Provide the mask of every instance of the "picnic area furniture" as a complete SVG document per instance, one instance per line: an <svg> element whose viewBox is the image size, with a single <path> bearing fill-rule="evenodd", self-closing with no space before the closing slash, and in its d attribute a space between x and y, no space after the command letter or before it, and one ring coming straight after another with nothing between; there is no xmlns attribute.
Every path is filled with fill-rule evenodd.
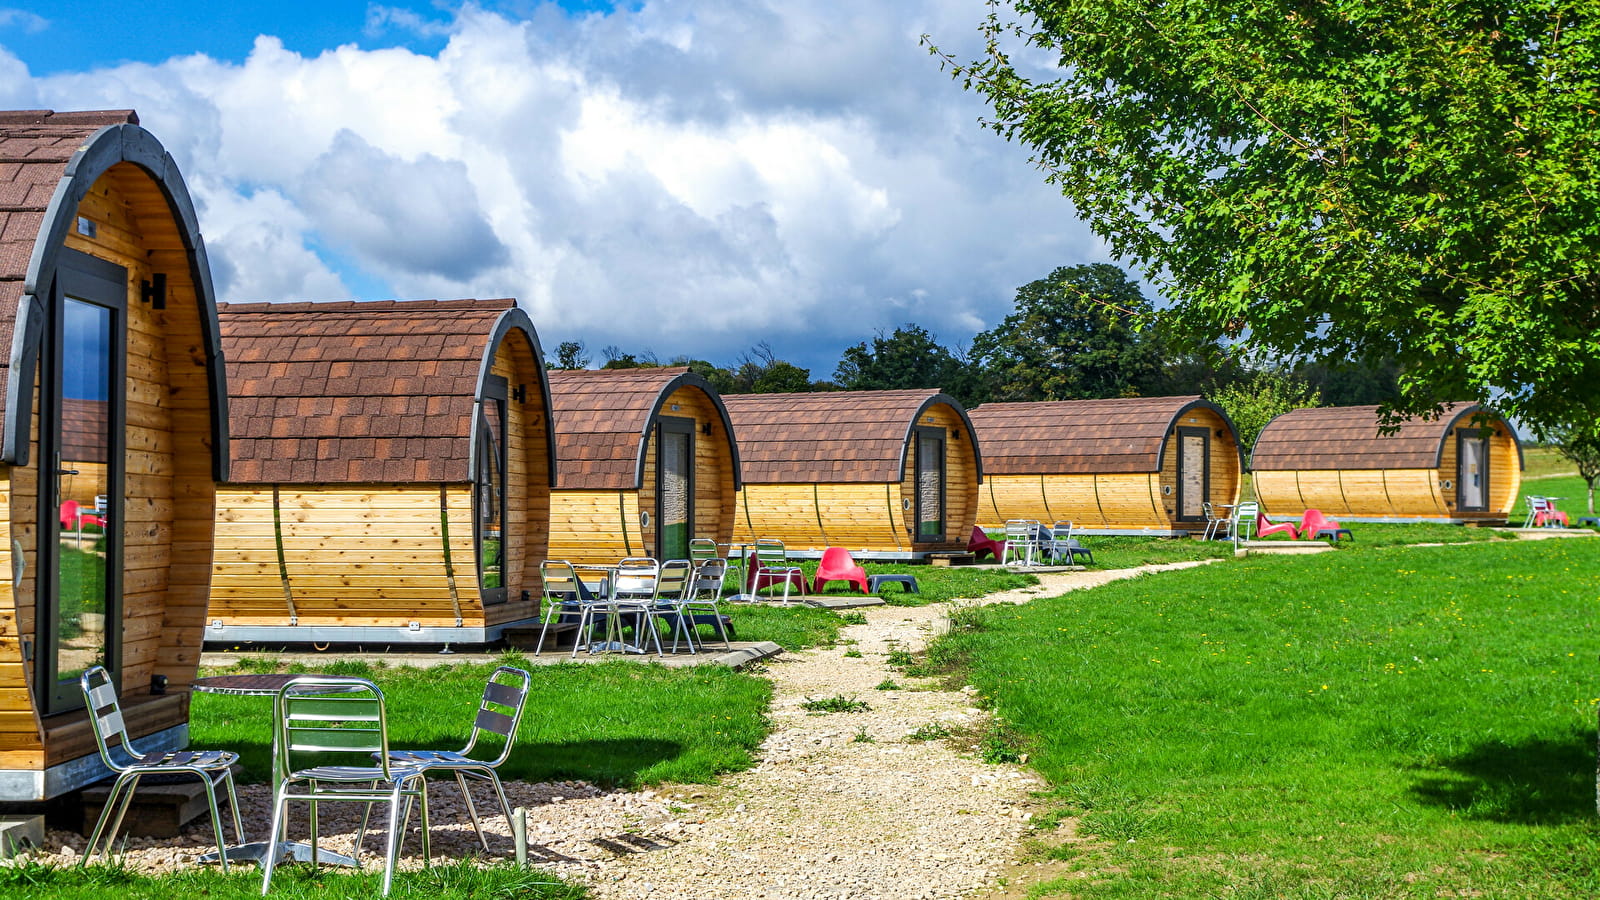
<svg viewBox="0 0 1600 900"><path fill-rule="evenodd" d="M501 665L489 676L475 714L466 744L460 751L412 750L390 750L389 765L399 769L421 769L423 773L446 772L453 774L464 798L471 821L486 853L490 849L466 781L471 778L487 781L492 785L509 826L513 813L496 770L509 758L531 686L531 674L524 669ZM481 737L492 734L502 742L498 754L489 759L478 759L472 755ZM364 815L362 831L367 823ZM426 792L426 779L422 789Z"/></svg>
<svg viewBox="0 0 1600 900"><path fill-rule="evenodd" d="M422 857L426 866L430 858L426 784L423 768L391 765L383 693L372 681L348 676L301 675L291 678L278 693L274 706L273 806L269 837L278 840L287 833L289 803L308 804L312 866L317 865L318 807L324 802L386 803L390 807L382 895L388 896L413 802L420 805ZM264 859L262 893L267 894L279 854L269 853ZM325 762L335 754L377 763L336 765ZM358 830L353 852L358 858L365 828Z"/></svg>
<svg viewBox="0 0 1600 900"><path fill-rule="evenodd" d="M783 585L782 599L786 606L789 602L791 586L797 587L802 595L806 593L807 587L802 568L787 565L787 553L783 541L772 539L758 539L753 546L749 570L747 574L746 592L754 596L764 587Z"/></svg>
<svg viewBox="0 0 1600 900"><path fill-rule="evenodd" d="M1001 560L1004 550L1004 543L988 537L987 533L979 525L974 525L966 549L974 555L974 560L980 560L986 553L997 562Z"/></svg>
<svg viewBox="0 0 1600 900"><path fill-rule="evenodd" d="M1569 527L1569 520L1567 514L1557 508L1556 502L1565 498L1537 495L1529 495L1526 499L1528 513L1523 527Z"/></svg>
<svg viewBox="0 0 1600 900"><path fill-rule="evenodd" d="M1300 537L1307 539L1321 539L1325 537L1335 541L1342 535L1353 541L1353 534L1350 530L1341 526L1339 522L1326 518L1319 509L1311 508L1305 511L1300 526Z"/></svg>
<svg viewBox="0 0 1600 900"><path fill-rule="evenodd" d="M1034 520L1013 519L1005 522L1005 540L1001 560L1002 564L1010 564L1013 557L1020 558L1024 565L1034 565L1034 555L1038 550L1038 530L1040 523Z"/></svg>
<svg viewBox="0 0 1600 900"><path fill-rule="evenodd" d="M727 560L720 558L712 558L701 563L695 568L690 588L681 605L678 621L680 627L686 630L691 641L697 638L698 625L711 625L726 649L731 649L732 625L730 617L721 614L719 604L721 599L728 566ZM674 636L674 652L676 652L677 635L675 631Z"/></svg>
<svg viewBox="0 0 1600 900"><path fill-rule="evenodd" d="M825 550L813 579L811 590L813 594L822 592L826 584L832 581L844 581L857 585L862 592L869 593L867 573L864 568L857 564L847 549L839 547L830 547Z"/></svg>
<svg viewBox="0 0 1600 900"><path fill-rule="evenodd" d="M228 751L207 751L141 752L132 743L128 735L118 694L107 670L98 664L85 670L79 678L101 762L115 774L115 780L79 862L80 867L94 856L104 835L103 851L109 854L141 778L148 776L192 775L201 780L205 789L210 819L224 873L227 869L226 848L216 792L218 785L226 788L237 841L243 843L244 839L236 791L231 768L238 760L238 754ZM106 832L108 818L112 824Z"/></svg>
<svg viewBox="0 0 1600 900"><path fill-rule="evenodd" d="M1255 516L1255 535L1258 540L1274 534L1286 533L1291 540L1298 539L1299 535L1298 530L1293 523L1286 522L1273 524L1267 519L1265 513L1258 509Z"/></svg>
<svg viewBox="0 0 1600 900"><path fill-rule="evenodd" d="M565 560L546 560L540 564L543 597L545 606L542 612L543 623L535 650L535 656L542 652L543 643L553 623L558 624L558 630L574 629L573 659L585 642L585 634L591 642L597 621L604 621L609 629L614 623L614 617L604 616L609 607L603 595L594 592L580 579L574 566Z"/></svg>
<svg viewBox="0 0 1600 900"><path fill-rule="evenodd" d="M887 573L870 575L867 580L867 593L877 594L886 584L900 584L904 593L919 593L919 588L915 577L908 574Z"/></svg>

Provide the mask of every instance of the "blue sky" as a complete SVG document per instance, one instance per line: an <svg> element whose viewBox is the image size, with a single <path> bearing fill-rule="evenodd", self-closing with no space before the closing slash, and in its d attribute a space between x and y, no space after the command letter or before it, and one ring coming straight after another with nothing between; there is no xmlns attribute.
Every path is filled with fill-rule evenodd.
<svg viewBox="0 0 1600 900"><path fill-rule="evenodd" d="M844 348L911 321L958 346L1007 315L1015 288L1063 265L1107 260L1106 251L1020 151L979 127L983 106L943 74L918 40L926 32L960 57L977 51L982 0L670 0L628 3L441 2L216 4L87 1L13 4L0 0L0 108L132 108L178 160L196 202L220 294L230 300L515 297L528 309L546 346L582 339L595 355L606 345L667 360L682 354L731 365L758 342L827 378Z"/></svg>

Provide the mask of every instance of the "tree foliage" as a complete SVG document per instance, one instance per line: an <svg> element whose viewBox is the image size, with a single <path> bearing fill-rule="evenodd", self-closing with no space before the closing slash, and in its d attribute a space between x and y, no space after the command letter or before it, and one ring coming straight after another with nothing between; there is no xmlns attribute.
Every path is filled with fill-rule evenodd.
<svg viewBox="0 0 1600 900"><path fill-rule="evenodd" d="M921 326L907 323L888 336L880 331L870 344L863 342L845 350L835 371L834 384L842 390L942 389L968 407L980 402L979 381L974 371L961 356L938 343L934 335Z"/></svg>
<svg viewBox="0 0 1600 900"><path fill-rule="evenodd" d="M991 129L1031 147L1036 161L1119 256L1141 266L1171 300L1177 331L1206 342L1230 335L1282 357L1342 359L1365 365L1392 358L1401 367L1399 409L1420 412L1440 401L1476 398L1538 425L1600 417L1600 59L1600 18L1592 4L1558 0L1372 0L1215 2L1211 0L991 0L987 53L967 64L940 54L958 79L992 105ZM1030 68L1042 50L1055 64L1042 72Z"/></svg>
<svg viewBox="0 0 1600 900"><path fill-rule="evenodd" d="M1138 330L1139 320L1152 310L1136 284L1119 268L1105 263L1057 268L1048 276L1020 287L1016 294L1015 309L998 327L978 334L972 342L971 360L983 369L990 397L999 401L1022 401L1102 398L1145 394L1162 380L1161 348L1151 333Z"/></svg>
<svg viewBox="0 0 1600 900"><path fill-rule="evenodd" d="M1226 412L1236 427L1247 463L1253 452L1254 443L1267 423L1277 416L1295 409L1320 406L1323 402L1319 392L1300 377L1280 368L1267 367L1256 371L1245 380L1222 388L1212 393L1209 398Z"/></svg>
<svg viewBox="0 0 1600 900"><path fill-rule="evenodd" d="M557 345L556 359L551 367L560 370L569 370L586 369L591 360L584 343L580 341L564 341Z"/></svg>

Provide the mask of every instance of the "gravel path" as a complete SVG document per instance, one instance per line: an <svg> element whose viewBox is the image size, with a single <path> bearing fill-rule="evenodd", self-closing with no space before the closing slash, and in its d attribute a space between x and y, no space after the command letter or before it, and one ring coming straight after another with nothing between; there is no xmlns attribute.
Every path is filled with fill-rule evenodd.
<svg viewBox="0 0 1600 900"><path fill-rule="evenodd" d="M887 664L891 650L919 651L950 610L951 603L912 608L864 608L866 624L845 626L839 647L783 655L765 664L775 689L771 713L775 728L761 747L756 768L727 776L715 787L675 786L659 791L603 791L589 784L507 784L512 804L528 808L531 857L564 878L585 882L601 900L644 898L950 898L967 896L987 886L1012 862L1032 817L1029 794L1043 786L1033 773L1019 766L986 764L954 741L913 739L910 733L936 725L955 733L978 733L987 721L969 693L914 684ZM441 783L431 792L434 861L459 858L480 850L454 786ZM192 826L177 840L129 839L124 860L136 868L158 871L192 864L211 840L209 824ZM1153 571L1202 564L1178 563L1137 569L1040 574L1040 586L955 603L1019 603ZM348 852L360 811L356 804L325 804L320 828L327 846ZM270 797L264 785L241 788L241 806L249 834L265 832ZM73 862L86 840L70 832L50 831L42 853ZM812 714L801 708L805 700L836 697L866 701L869 711ZM487 819L495 858L510 855L510 838L502 816ZM368 867L381 867L381 828L364 843ZM489 795L475 793L480 809L495 808ZM898 690L877 690L887 678L901 684ZM414 837L406 848L414 854L421 850ZM421 865L414 855L402 867Z"/></svg>

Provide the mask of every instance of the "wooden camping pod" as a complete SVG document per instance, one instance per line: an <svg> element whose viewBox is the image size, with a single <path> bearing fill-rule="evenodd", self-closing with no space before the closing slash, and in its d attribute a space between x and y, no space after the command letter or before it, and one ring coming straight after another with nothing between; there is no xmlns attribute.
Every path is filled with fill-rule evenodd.
<svg viewBox="0 0 1600 900"><path fill-rule="evenodd" d="M689 538L706 537L725 544L731 539L740 471L738 450L722 399L709 382L683 368L643 368L639 369L550 371L559 476L551 500L549 558L601 564L636 555L662 559L687 558Z"/></svg>
<svg viewBox="0 0 1600 900"><path fill-rule="evenodd" d="M1238 500L1243 465L1235 426L1220 408L1196 396L984 404L970 413L986 462L986 476L980 499L979 522L997 528L1009 519L1031 519L1047 523L1066 520L1087 531L1173 535L1205 530L1204 503L1233 504Z"/></svg>
<svg viewBox="0 0 1600 900"><path fill-rule="evenodd" d="M1519 491L1523 464L1520 442L1510 425L1501 417L1486 413L1475 403L1451 403L1436 420L1407 420L1395 434L1381 435L1377 406L1298 409L1272 419L1256 440L1251 462L1255 493L1265 509L1278 516L1300 515L1305 508L1316 508L1334 519L1357 521L1389 521L1506 522Z"/></svg>
<svg viewBox="0 0 1600 900"><path fill-rule="evenodd" d="M122 697L127 728L143 750L173 750L187 744L189 685L198 666L209 579L215 487L227 471L226 390L210 273L192 202L176 164L131 111L79 113L0 112L0 336L11 352L3 380L3 444L0 454L0 611L0 802L33 802L55 797L105 777L77 680L88 665L106 665Z"/></svg>
<svg viewBox="0 0 1600 900"><path fill-rule="evenodd" d="M735 542L767 537L782 540L789 551L814 556L832 545L868 558L919 558L931 552L964 549L976 519L979 487L983 477L982 461L967 412L956 399L932 390L898 390L725 396L724 400L740 446L743 480L734 532Z"/></svg>
<svg viewBox="0 0 1600 900"><path fill-rule="evenodd" d="M505 628L534 621L540 592L538 568L545 555L553 458L549 434L549 395L537 336L526 314L510 300L223 304L219 308L233 397L233 479L218 492L215 559L206 640L330 643L480 643L496 639Z"/></svg>

